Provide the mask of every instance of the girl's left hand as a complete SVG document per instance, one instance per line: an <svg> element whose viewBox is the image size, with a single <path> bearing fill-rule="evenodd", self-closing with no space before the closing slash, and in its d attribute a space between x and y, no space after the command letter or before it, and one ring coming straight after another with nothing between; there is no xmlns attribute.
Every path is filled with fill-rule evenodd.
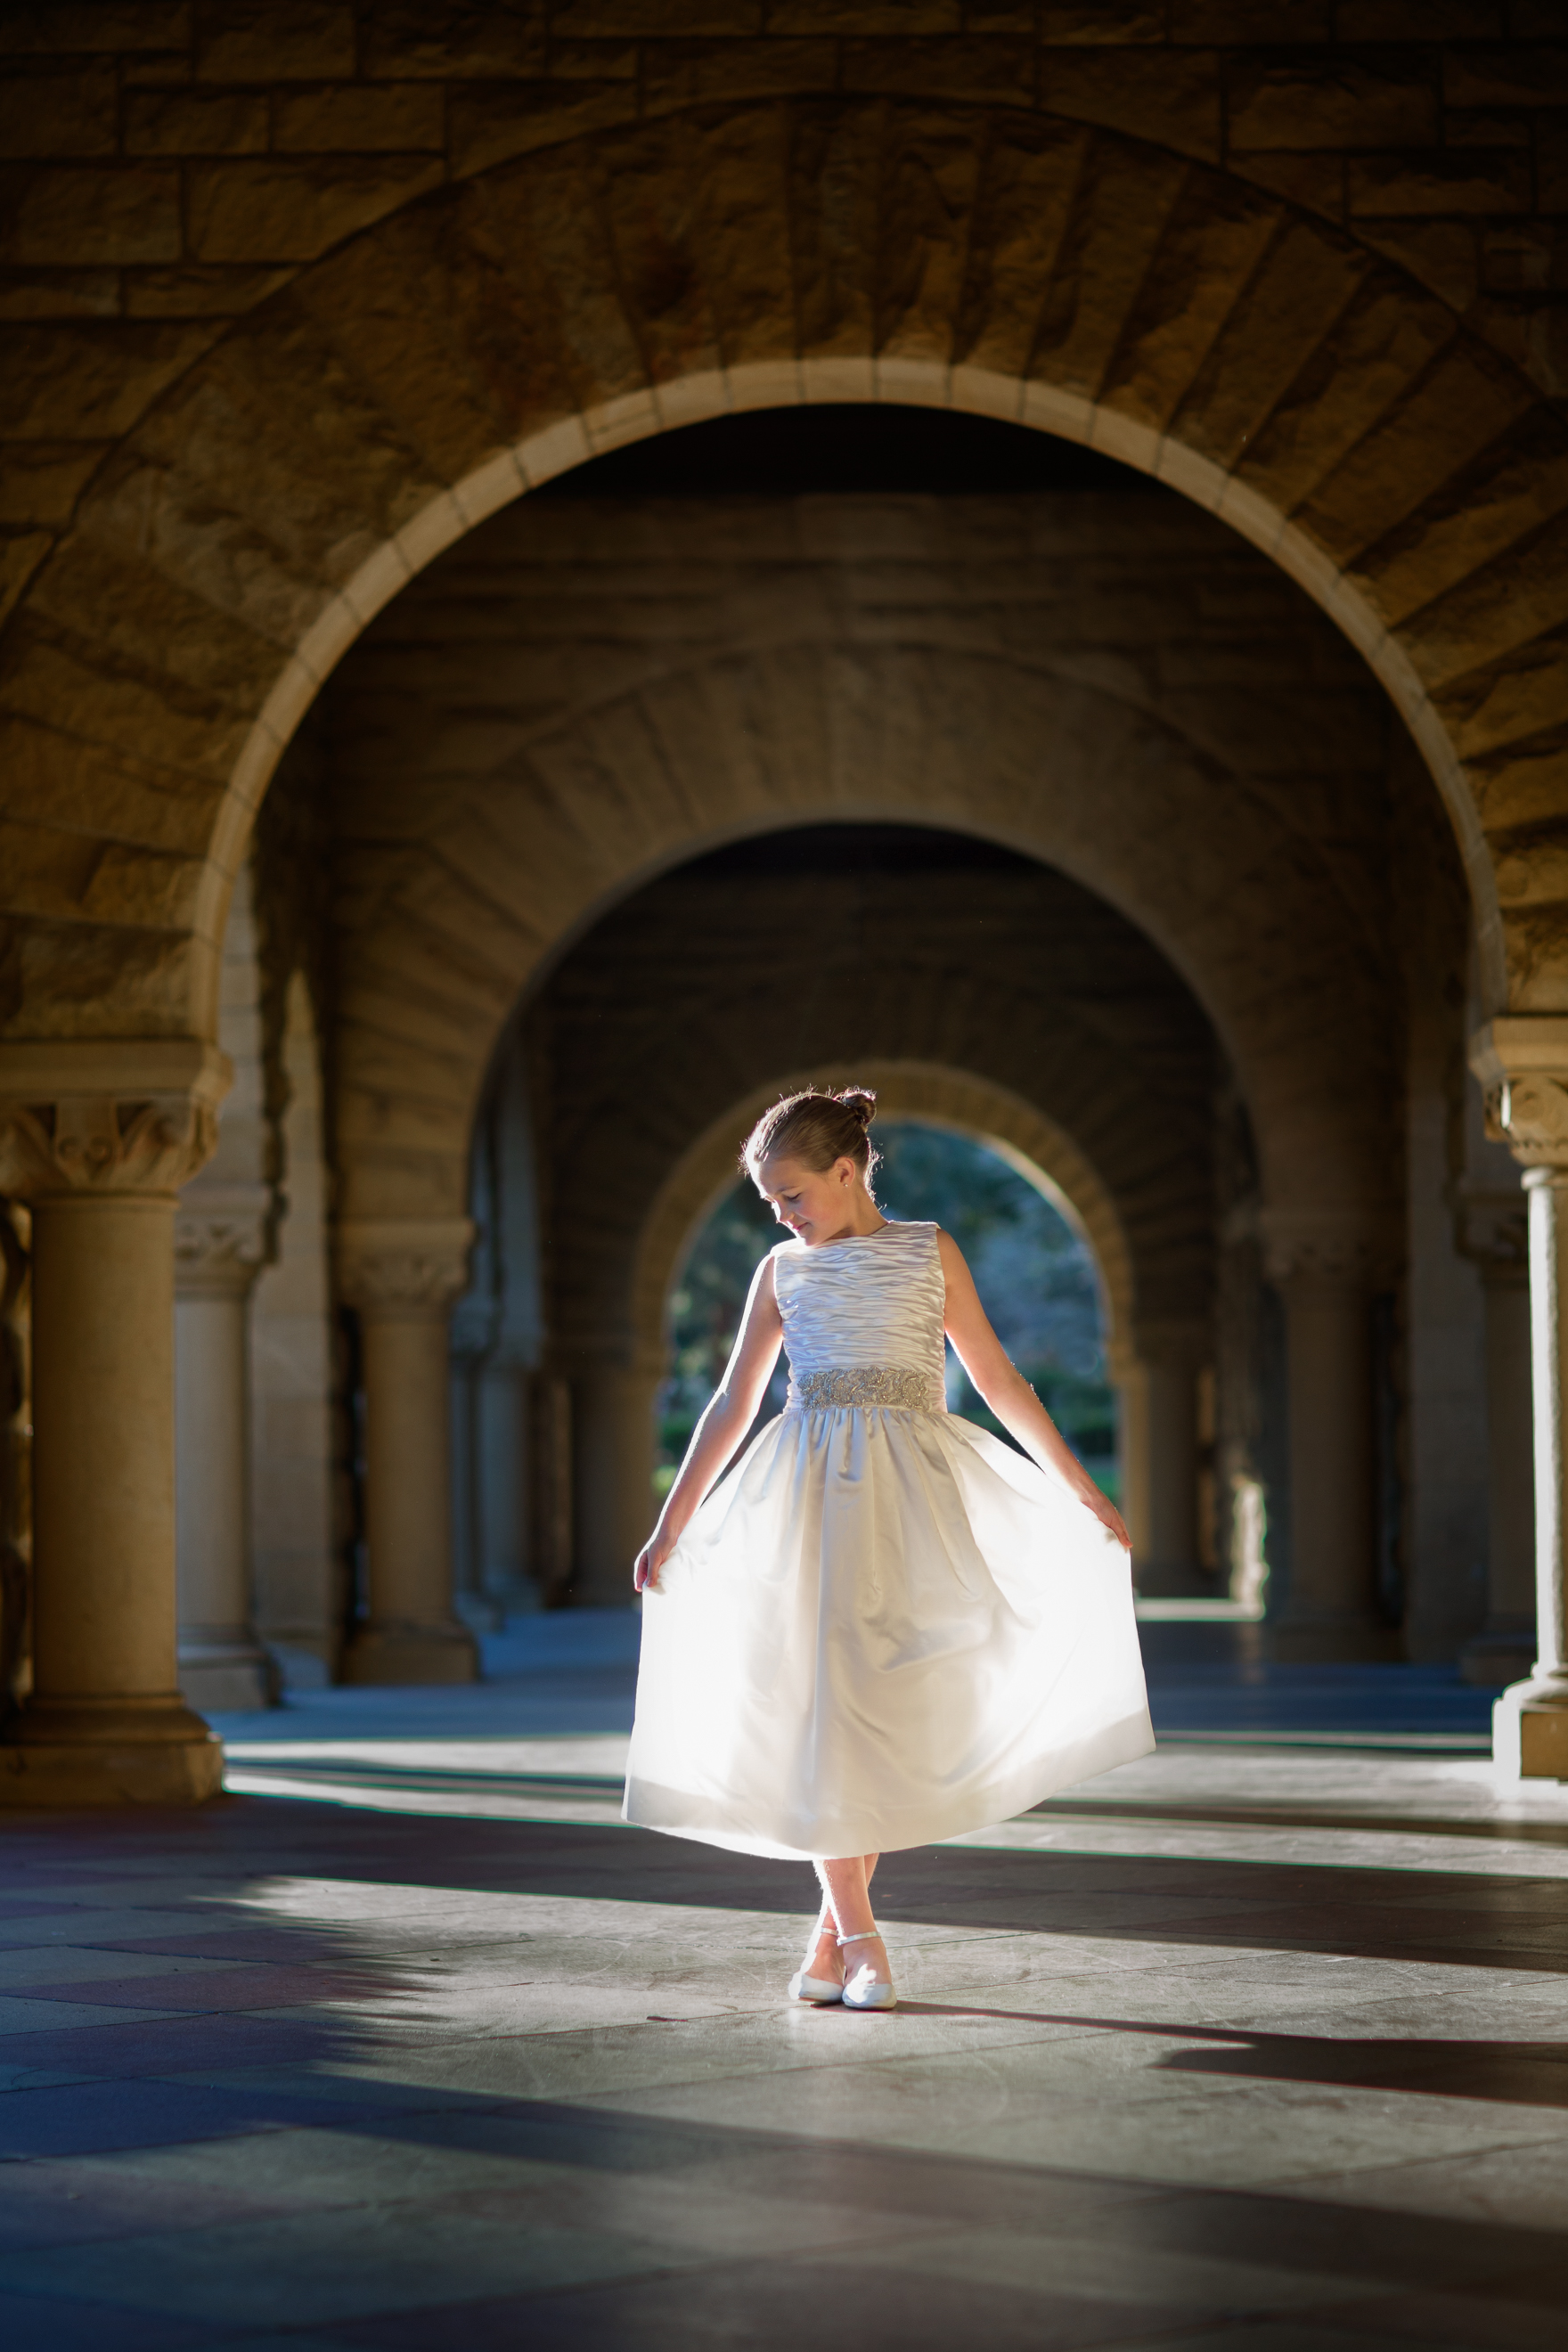
<svg viewBox="0 0 1568 2352"><path fill-rule="evenodd" d="M1131 1552L1131 1538L1121 1516L1116 1507L1092 1481L1087 1481L1079 1498L1125 1550Z"/></svg>

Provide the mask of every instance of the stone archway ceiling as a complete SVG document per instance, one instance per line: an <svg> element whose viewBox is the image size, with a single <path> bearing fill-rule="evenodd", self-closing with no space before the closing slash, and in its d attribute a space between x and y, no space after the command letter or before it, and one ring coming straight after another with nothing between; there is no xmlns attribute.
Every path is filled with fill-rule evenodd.
<svg viewBox="0 0 1568 2352"><path fill-rule="evenodd" d="M1384 703L1330 624L1257 553L1181 499L1149 492L1111 499L805 501L525 501L465 541L392 606L344 666L330 694L338 851L339 1136L347 1214L460 1213L467 1137L483 1069L513 1003L589 924L646 879L726 840L825 820L927 824L988 838L1071 874L1158 942L1216 1024L1248 1097L1273 1201L1383 1213L1397 1190L1385 1146L1391 1059Z"/></svg>
<svg viewBox="0 0 1568 2352"><path fill-rule="evenodd" d="M631 121L642 88L555 84L556 110L468 105L441 188L438 157L319 169L309 197L272 162L250 187L262 247L279 216L294 246L271 257L247 243L245 194L208 167L195 229L202 268L246 259L254 299L270 257L288 282L234 321L160 320L18 338L6 404L16 433L77 452L75 511L9 542L16 607L5 662L8 1034L210 1034L222 915L258 798L302 711L370 615L441 548L525 487L605 444L731 406L808 398L900 398L972 407L1079 436L1162 476L1272 552L1331 613L1395 697L1445 795L1470 875L1489 997L1528 1011L1568 1004L1563 863L1568 431L1540 381L1552 363L1525 311L1489 299L1407 222L1341 220L1343 157L1258 157L1292 141L1291 104L1306 109L1326 150L1393 107L1394 155L1351 164L1362 205L1395 204L1404 146L1438 152L1436 53L1382 78L1335 54L1295 72L1211 50L1040 52L1041 110L1010 102L1037 69L1027 40L986 91L952 82L953 50L870 40L767 51L771 87L800 75L801 95L734 105L662 50L657 116ZM47 236L24 217L16 252L70 260L68 227ZM1504 52L1500 105L1528 101L1529 73ZM921 95L825 95L848 75ZM1486 67L1451 52L1448 85L1486 84ZM463 47L445 31L417 73Z"/></svg>

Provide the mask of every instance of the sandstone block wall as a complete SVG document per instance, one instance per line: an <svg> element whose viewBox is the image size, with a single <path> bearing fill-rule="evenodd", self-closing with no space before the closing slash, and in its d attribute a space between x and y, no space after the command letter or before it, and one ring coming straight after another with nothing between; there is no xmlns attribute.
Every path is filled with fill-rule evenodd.
<svg viewBox="0 0 1568 2352"><path fill-rule="evenodd" d="M1097 441L1223 514L1323 602L1391 690L1444 793L1472 877L1486 1003L1546 1010L1568 1002L1563 696L1568 40L1552 5L1346 4L1049 7L556 5L39 0L0 16L0 301L7 345L0 396L4 915L0 1022L12 1035L211 1034L226 897L272 766L348 644L429 557L522 489L608 442L739 403L839 397L955 401Z"/></svg>

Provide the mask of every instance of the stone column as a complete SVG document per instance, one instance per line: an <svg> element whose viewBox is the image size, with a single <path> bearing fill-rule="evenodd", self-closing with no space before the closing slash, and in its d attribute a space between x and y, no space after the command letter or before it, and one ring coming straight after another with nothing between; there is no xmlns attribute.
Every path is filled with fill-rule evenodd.
<svg viewBox="0 0 1568 2352"><path fill-rule="evenodd" d="M1529 1677L1506 1689L1494 1706L1494 1757L1504 1778L1568 1778L1568 1579L1565 1574L1564 1414L1568 1407L1568 1017L1513 1016L1496 1019L1472 1039L1470 1061L1487 1096L1489 1134L1507 1142L1525 1169L1531 1312L1535 1526L1536 1662Z"/></svg>
<svg viewBox="0 0 1568 2352"><path fill-rule="evenodd" d="M1347 1218L1264 1213L1265 1271L1280 1294L1286 1308L1290 1524L1289 1581L1285 1607L1269 1626L1269 1647L1277 1656L1300 1662L1370 1660L1397 1655L1397 1635L1379 1621L1375 1602L1375 1526L1371 1305L1374 1254L1365 1230Z"/></svg>
<svg viewBox="0 0 1568 2352"><path fill-rule="evenodd" d="M252 1627L249 1526L248 1303L255 1279L267 1255L273 1195L267 1185L213 1184L199 1178L181 1196L175 1224L175 1454L180 1681L184 1696L198 1707L219 1711L264 1708L277 1703L278 1673Z"/></svg>
<svg viewBox="0 0 1568 2352"><path fill-rule="evenodd" d="M1205 1359L1212 1348L1209 1334L1201 1323L1141 1323L1131 1336L1135 1364L1122 1381L1126 1431L1122 1459L1130 1500L1135 1579L1139 1591L1150 1595L1189 1593L1207 1589L1202 1563L1198 1523L1198 1383Z"/></svg>
<svg viewBox="0 0 1568 2352"><path fill-rule="evenodd" d="M464 1290L473 1225L463 1220L363 1222L339 1225L336 1237L340 1289L359 1313L364 1402L364 1505L370 1608L351 1638L344 1663L345 1680L354 1684L403 1685L468 1682L479 1674L475 1639L453 1613L448 1320L452 1302Z"/></svg>
<svg viewBox="0 0 1568 2352"><path fill-rule="evenodd" d="M1535 1593L1533 1456L1531 1335L1526 1201L1521 1190L1508 1193L1467 1189L1458 1199L1456 1238L1459 1252L1476 1265L1481 1280L1484 1309L1488 1476L1488 1614L1484 1629L1463 1651L1460 1665L1468 1680L1483 1686L1500 1686L1527 1677L1535 1656Z"/></svg>
<svg viewBox="0 0 1568 2352"><path fill-rule="evenodd" d="M211 1154L229 1068L224 1055L193 1040L139 1044L20 1043L0 1047L0 1189L30 1203L33 1222L34 1556L34 1685L0 1747L0 1802L25 1806L195 1802L218 1792L223 1751L179 1694L176 1663L174 1344L174 1231L177 1192Z"/></svg>
<svg viewBox="0 0 1568 2352"><path fill-rule="evenodd" d="M574 1493L573 1600L584 1606L631 1607L634 1601L631 1574L637 1554L650 1533L657 1513L652 1480L654 1455L654 1408L661 1370L608 1360L590 1361L573 1372L572 1419Z"/></svg>

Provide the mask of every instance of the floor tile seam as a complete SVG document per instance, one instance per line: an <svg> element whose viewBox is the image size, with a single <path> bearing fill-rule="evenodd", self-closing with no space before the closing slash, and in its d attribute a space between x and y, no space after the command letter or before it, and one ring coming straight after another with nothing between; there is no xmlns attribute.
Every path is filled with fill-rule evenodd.
<svg viewBox="0 0 1568 2352"><path fill-rule="evenodd" d="M1375 2214L1405 2221L1413 2218L1411 2209L1403 2206L1368 2205L1348 2199L1322 2199L1321 2185L1323 2179L1413 2175L1437 2167L1471 2164L1499 2155L1534 2156L1557 2138L1568 2139L1568 2114L1558 2130L1522 2137L1507 2137L1426 2155L1359 2160L1353 2158L1336 2163L1328 2172L1275 2171L1258 2179L1257 2193L1300 2200L1310 2191L1315 2199L1359 2215ZM1521 2225L1499 2221L1489 2225L1507 2229ZM1419 2217L1439 2221L1446 2217L1436 2212Z"/></svg>
<svg viewBox="0 0 1568 2352"><path fill-rule="evenodd" d="M0 2061L4 2060L10 2044L26 2042L42 2033L86 2033L128 2030L142 2025L166 2024L195 2016L244 2013L232 2011L207 2011L140 2009L124 2004L104 2003L100 2006L120 2011L110 2019L82 2020L80 2011L94 2004L38 2000L34 2004L40 2009L52 2008L61 2012L58 2021L52 2020L0 2032Z"/></svg>

